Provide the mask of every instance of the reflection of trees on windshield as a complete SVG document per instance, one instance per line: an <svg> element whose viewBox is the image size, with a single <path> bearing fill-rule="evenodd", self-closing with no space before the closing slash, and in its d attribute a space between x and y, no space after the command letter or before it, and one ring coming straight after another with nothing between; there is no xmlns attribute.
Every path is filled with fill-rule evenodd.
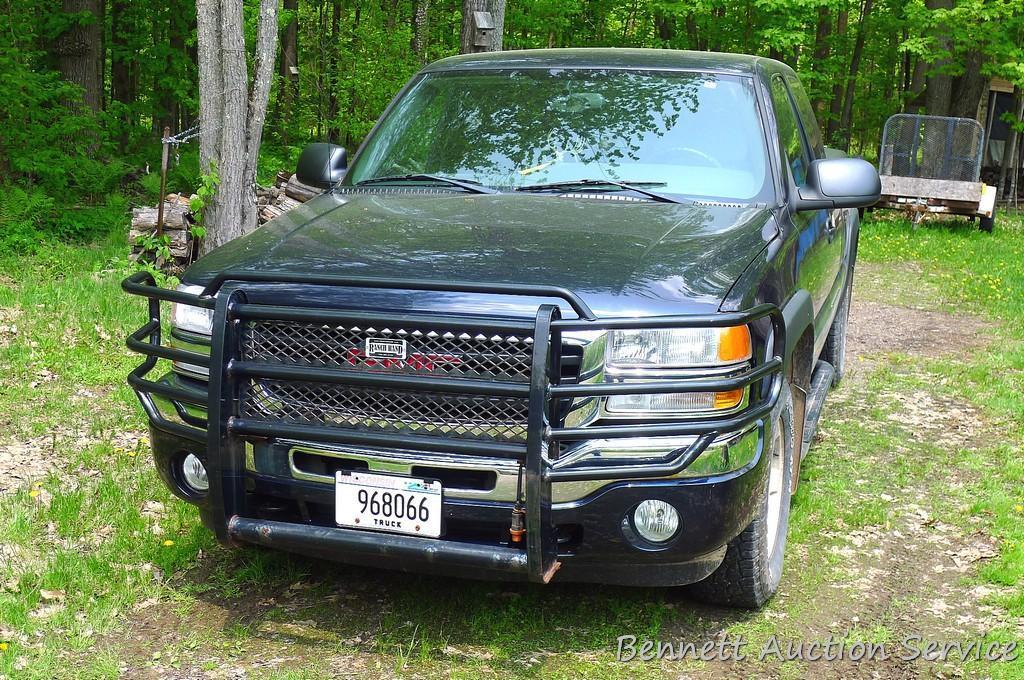
<svg viewBox="0 0 1024 680"><path fill-rule="evenodd" d="M680 116L696 114L702 103L702 92L714 93L716 76L703 74L645 74L616 71L558 71L529 70L430 76L405 96L367 150L365 167L357 169L357 179L384 175L425 172L477 178L488 183L509 186L534 183L542 179L547 168L563 161L593 166L591 177L648 181L657 178L619 175L620 166L659 154L659 140L680 124Z"/></svg>

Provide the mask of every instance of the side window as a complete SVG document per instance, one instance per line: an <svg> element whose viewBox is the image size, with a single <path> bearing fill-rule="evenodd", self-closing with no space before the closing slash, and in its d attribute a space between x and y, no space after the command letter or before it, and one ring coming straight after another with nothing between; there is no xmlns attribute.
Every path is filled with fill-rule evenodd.
<svg viewBox="0 0 1024 680"><path fill-rule="evenodd" d="M798 115L803 127L804 133L811 148L814 157L820 159L825 157L823 137L810 102L802 85L796 76L787 74L786 80L795 103Z"/></svg>
<svg viewBox="0 0 1024 680"><path fill-rule="evenodd" d="M796 112L790 98L785 84L781 76L777 74L771 78L771 93L781 148L791 168L794 180L798 186L804 184L807 170L810 160L801 133Z"/></svg>

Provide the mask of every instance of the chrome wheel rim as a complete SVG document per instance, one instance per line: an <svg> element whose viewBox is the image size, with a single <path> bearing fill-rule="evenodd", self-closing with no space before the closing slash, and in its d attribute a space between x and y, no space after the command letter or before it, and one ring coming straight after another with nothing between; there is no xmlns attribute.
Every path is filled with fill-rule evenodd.
<svg viewBox="0 0 1024 680"><path fill-rule="evenodd" d="M768 555L773 555L780 536L780 521L783 504L787 491L783 488L784 480L784 454L782 422L776 424L771 450L771 458L769 462L768 492L766 517L767 529L767 543Z"/></svg>

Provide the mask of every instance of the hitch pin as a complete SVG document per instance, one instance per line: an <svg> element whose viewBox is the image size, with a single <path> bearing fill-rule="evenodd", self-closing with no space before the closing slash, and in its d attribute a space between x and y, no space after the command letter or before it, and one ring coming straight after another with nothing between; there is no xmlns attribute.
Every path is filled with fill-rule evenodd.
<svg viewBox="0 0 1024 680"><path fill-rule="evenodd" d="M523 477L524 469L521 463L518 470L516 500L512 512L512 519L509 531L512 544L518 544L522 542L522 537L526 533L525 524L525 510L522 503L523 495Z"/></svg>
<svg viewBox="0 0 1024 680"><path fill-rule="evenodd" d="M509 531L512 543L517 544L522 542L522 537L526 532L524 524L525 512L517 500L517 502L513 509L511 526Z"/></svg>

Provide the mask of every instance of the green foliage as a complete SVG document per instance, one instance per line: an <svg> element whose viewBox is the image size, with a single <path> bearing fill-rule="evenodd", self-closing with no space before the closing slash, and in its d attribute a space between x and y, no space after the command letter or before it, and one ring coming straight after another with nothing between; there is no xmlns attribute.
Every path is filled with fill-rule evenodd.
<svg viewBox="0 0 1024 680"><path fill-rule="evenodd" d="M0 219L0 243L25 250L41 239L81 239L123 221L109 217L115 206L127 207L108 196L125 195L151 205L159 195L160 136L165 125L175 134L197 123L199 82L195 54L195 4L190 0L103 2L104 13L64 12L61 3L9 0L0 14L0 33L6 41L0 59L0 186L4 209ZM831 144L850 143L852 152L873 157L887 116L922 102L923 72L945 73L956 79L970 76L969 57L980 58L980 78L998 76L1024 86L1024 7L1019 0L955 0L953 9L930 9L923 0L690 0L513 0L507 3L504 42L506 49L558 47L645 47L755 53L783 60L799 71ZM423 63L459 52L461 0L299 0L298 9L280 12L279 27L298 20L298 75L275 76L257 180L268 185L280 169L291 171L303 146L311 141L334 141L354 152L389 102ZM82 104L82 90L60 78L59 69L68 56L60 47L67 32L103 21L103 110L94 113ZM204 187L196 142L174 149L166 188L188 195ZM412 51L414 9L422 3L430 6L422 55ZM258 16L257 0L244 0L246 42L253 46ZM16 207L12 186L17 188L38 209L28 216ZM860 38L864 45L857 68L851 57ZM841 113L849 91L849 120Z"/></svg>
<svg viewBox="0 0 1024 680"><path fill-rule="evenodd" d="M35 252L48 240L54 238L66 241L84 243L125 226L127 213L127 200L118 194L111 194L99 205L60 206L60 202L40 188L24 188L16 185L0 186L0 250L19 252Z"/></svg>
<svg viewBox="0 0 1024 680"><path fill-rule="evenodd" d="M18 186L0 187L0 249L22 252L33 249L39 237L41 227L55 218L56 212L53 199L42 190L37 188L26 190Z"/></svg>
<svg viewBox="0 0 1024 680"><path fill-rule="evenodd" d="M0 179L40 187L52 194L72 192L89 198L104 194L117 186L124 169L120 163L109 164L99 156L106 150L99 119L91 113L68 107L67 102L81 97L76 87L61 80L56 73L31 69L8 52L0 55L0 72L5 74L0 83L0 146Z"/></svg>
<svg viewBox="0 0 1024 680"><path fill-rule="evenodd" d="M55 238L77 241L86 241L114 227L123 225L127 207L125 200L116 196L128 167L128 163L116 158L103 126L103 117L75 104L82 97L79 88L62 80L57 73L41 67L42 55L29 51L4 50L0 55L0 103L0 248L23 252L35 251L46 239ZM87 20L76 14L73 23ZM45 24L44 30L57 30Z"/></svg>
<svg viewBox="0 0 1024 680"><path fill-rule="evenodd" d="M220 183L220 179L215 163L209 171L200 176L199 184L194 197L190 202L190 208L195 220L190 230L193 237L199 239L206 236L206 228L203 223L204 210L214 196Z"/></svg>
<svg viewBox="0 0 1024 680"><path fill-rule="evenodd" d="M957 0L954 10L928 10L923 0L874 1L870 13L862 17L866 5L848 0L692 0L520 0L507 3L504 42L507 49L608 46L690 49L761 54L787 62L799 72L833 145L850 140L853 152L874 156L885 119L919 99L924 82L914 81L919 61L925 66L944 59L940 70L959 78L965 75L968 52L982 52L982 77L999 76L1024 85L1024 6L1014 0ZM339 141L353 152L391 98L419 65L409 48L413 1L382 3L365 0L334 4L323 1L299 3L299 101L289 100L283 78L274 90L266 142L275 150L266 155L279 159L278 148L289 149L309 139ZM457 53L462 4L455 0L433 1L430 5L428 60ZM852 78L851 114L848 126L841 121L842 104ZM851 61L856 40L864 36L860 66L854 71Z"/></svg>
<svg viewBox="0 0 1024 680"><path fill-rule="evenodd" d="M167 261L171 259L171 253L170 249L171 243L170 237L166 234L157 235L156 233L139 235L136 240L135 245L141 248L142 254L146 259L151 259L158 262L163 261Z"/></svg>

